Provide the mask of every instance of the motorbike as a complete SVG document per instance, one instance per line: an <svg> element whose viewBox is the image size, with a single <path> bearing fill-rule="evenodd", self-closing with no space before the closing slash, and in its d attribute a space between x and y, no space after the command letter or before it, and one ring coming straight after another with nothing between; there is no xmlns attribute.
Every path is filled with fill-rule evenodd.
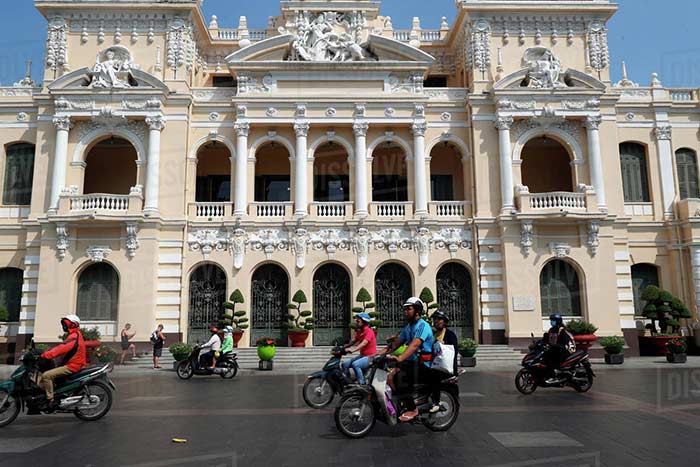
<svg viewBox="0 0 700 467"><path fill-rule="evenodd" d="M445 375L441 383L440 410L435 413L429 413L433 405L430 398L431 388L426 384L415 385L410 392L393 392L387 382L389 370L397 364L383 356L376 356L371 359L368 380L366 385L352 384L347 386L335 410L334 417L337 429L345 436L351 438L362 438L372 430L377 420L384 422L393 427L397 425L406 399L412 398L420 415L407 423L422 424L433 432L448 431L457 420L460 411L458 376Z"/></svg>
<svg viewBox="0 0 700 467"><path fill-rule="evenodd" d="M237 354L231 352L220 355L214 369L201 366L199 362L199 356L201 349L199 346L195 346L186 360L180 361L175 371L180 379L187 380L195 375L202 376L208 376L216 374L220 376L224 379L232 379L236 376L238 371Z"/></svg>
<svg viewBox="0 0 700 467"><path fill-rule="evenodd" d="M558 388L571 387L577 391L583 393L591 389L595 375L592 369L588 352L584 350L579 350L570 355L558 368L552 371L545 358L545 354L549 349L549 345L544 340L536 341L532 334L533 343L529 346L529 351L522 360L522 368L515 377L515 384L518 391L525 395L531 394L539 387L554 387ZM555 381L547 382L551 378Z"/></svg>
<svg viewBox="0 0 700 467"><path fill-rule="evenodd" d="M25 409L28 415L63 413L72 413L79 419L85 421L97 421L110 411L113 399L112 391L117 389L107 375L110 369L110 365L88 367L68 376L54 380L54 398L57 406L48 406L46 402L45 391L36 384L42 372L51 368L38 358L41 352L32 350L25 353L21 358L21 364L12 374L9 380L0 383L0 428L10 425Z"/></svg>
<svg viewBox="0 0 700 467"><path fill-rule="evenodd" d="M341 366L341 358L348 353L342 346L335 346L331 352L331 357L325 364L322 370L311 374L307 378L303 387L302 393L304 400L309 407L316 409L320 409L329 405L333 400L336 394L342 395L345 387L354 381L345 376Z"/></svg>

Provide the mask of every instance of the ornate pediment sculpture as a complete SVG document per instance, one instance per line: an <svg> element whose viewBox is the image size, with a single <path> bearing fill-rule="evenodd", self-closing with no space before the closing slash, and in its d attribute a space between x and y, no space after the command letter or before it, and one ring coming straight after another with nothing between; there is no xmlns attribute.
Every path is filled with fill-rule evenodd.
<svg viewBox="0 0 700 467"><path fill-rule="evenodd" d="M523 63L528 69L525 83L527 87L538 88L551 88L568 87L564 81L564 72L561 63L551 50L545 47L533 47L526 50L523 59Z"/></svg>
<svg viewBox="0 0 700 467"><path fill-rule="evenodd" d="M288 59L292 61L341 62L377 60L372 54L362 43L362 32L367 20L362 12L339 13L331 11L327 12L313 13L306 11L299 11L296 15L295 21L293 26L295 30L290 52ZM282 28L280 32L285 33L289 32Z"/></svg>
<svg viewBox="0 0 700 467"><path fill-rule="evenodd" d="M131 54L127 48L122 46L114 46L105 50L97 55L95 64L91 70L92 81L90 83L93 88L112 89L123 89L130 88L135 81L131 75L131 70L139 67L132 62Z"/></svg>

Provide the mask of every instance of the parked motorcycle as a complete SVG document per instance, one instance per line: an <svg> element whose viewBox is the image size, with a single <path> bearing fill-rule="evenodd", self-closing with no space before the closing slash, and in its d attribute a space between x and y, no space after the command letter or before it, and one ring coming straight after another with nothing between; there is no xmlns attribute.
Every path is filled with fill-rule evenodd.
<svg viewBox="0 0 700 467"><path fill-rule="evenodd" d="M430 398L431 390L427 384L418 384L410 392L394 394L387 383L388 370L396 366L396 362L383 356L376 356L371 358L368 383L364 385L353 384L346 387L334 415L336 427L344 435L350 438L362 438L370 432L378 419L392 426L397 425L406 399L412 397L420 414L409 423L417 424L421 423L432 431L447 431L457 420L460 410L458 376L445 375L445 379L441 382L440 411L430 414L432 403Z"/></svg>
<svg viewBox="0 0 700 467"><path fill-rule="evenodd" d="M539 387L554 387L561 388L569 386L582 393L591 389L595 375L591 367L588 351L584 350L579 350L572 354L557 368L553 372L544 356L549 349L549 344L542 340L536 342L533 334L533 342L529 348L529 352L522 360L523 369L518 372L515 378L515 385L519 392L526 395L532 394ZM551 377L554 381L547 382Z"/></svg>
<svg viewBox="0 0 700 467"><path fill-rule="evenodd" d="M348 354L342 346L335 346L331 352L331 357L325 364L322 370L309 375L303 387L302 393L304 400L309 407L316 409L320 409L329 405L333 400L336 394L342 395L345 387L354 381L344 375L341 365L342 356Z"/></svg>
<svg viewBox="0 0 700 467"><path fill-rule="evenodd" d="M221 355L217 360L215 368L204 367L199 364L199 357L201 349L199 346L195 346L187 359L180 362L176 368L176 372L179 378L186 380L191 379L194 375L203 376L208 376L216 374L220 376L224 379L232 379L236 376L238 371L237 354L232 352Z"/></svg>
<svg viewBox="0 0 700 467"><path fill-rule="evenodd" d="M95 421L106 415L111 407L113 398L112 391L117 388L108 377L109 365L89 367L66 377L54 380L54 400L58 403L57 407L48 407L46 403L45 391L35 383L39 378L41 371L50 368L40 368L40 351L30 350L21 357L21 364L12 374L9 380L0 383L0 428L8 425L14 421L22 411L26 410L28 415L63 413L72 413L79 419L85 421Z"/></svg>

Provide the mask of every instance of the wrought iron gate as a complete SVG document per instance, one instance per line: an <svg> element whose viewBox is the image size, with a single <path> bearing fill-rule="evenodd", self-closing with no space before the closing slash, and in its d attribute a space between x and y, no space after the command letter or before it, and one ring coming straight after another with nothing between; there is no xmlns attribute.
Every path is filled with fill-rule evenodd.
<svg viewBox="0 0 700 467"><path fill-rule="evenodd" d="M226 299L227 282L225 272L215 265L207 264L199 267L191 274L189 286L189 315L188 342L192 344L199 342L204 344L209 338L209 327L213 324L217 324L223 310L223 305Z"/></svg>
<svg viewBox="0 0 700 467"><path fill-rule="evenodd" d="M350 312L350 281L347 272L340 266L332 264L320 267L314 276L313 289L313 310L315 322L314 337L314 346L332 345L334 340L339 338L346 342L350 336L349 320Z"/></svg>
<svg viewBox="0 0 700 467"><path fill-rule="evenodd" d="M450 328L457 334L458 338L474 338L473 307L471 276L469 271L462 265L455 263L447 263L438 271L437 278L437 302L440 306L440 309L446 313L450 319Z"/></svg>
<svg viewBox="0 0 700 467"><path fill-rule="evenodd" d="M384 265L380 268L375 277L375 296L377 307L382 325L378 333L378 344L382 345L387 337L398 333L403 328L405 321L402 304L412 295L412 281L409 273L403 266L393 263Z"/></svg>
<svg viewBox="0 0 700 467"><path fill-rule="evenodd" d="M266 336L276 339L279 346L287 346L287 334L282 325L286 323L287 311L287 305L289 301L289 281L286 273L279 266L268 264L257 269L253 275L251 289L251 314L252 318L251 335L251 344L255 344L256 339Z"/></svg>

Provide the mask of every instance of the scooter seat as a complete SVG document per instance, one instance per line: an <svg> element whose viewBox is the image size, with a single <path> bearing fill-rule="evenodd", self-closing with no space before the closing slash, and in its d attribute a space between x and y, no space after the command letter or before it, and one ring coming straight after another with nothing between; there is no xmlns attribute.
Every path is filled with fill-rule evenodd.
<svg viewBox="0 0 700 467"><path fill-rule="evenodd" d="M91 374L95 372L101 368L101 366L93 366L84 368L77 372L62 378L55 379L55 383L57 386L69 384L83 377Z"/></svg>
<svg viewBox="0 0 700 467"><path fill-rule="evenodd" d="M571 355L562 363L561 368L563 368L567 367L576 362L587 353L583 350L578 350Z"/></svg>

